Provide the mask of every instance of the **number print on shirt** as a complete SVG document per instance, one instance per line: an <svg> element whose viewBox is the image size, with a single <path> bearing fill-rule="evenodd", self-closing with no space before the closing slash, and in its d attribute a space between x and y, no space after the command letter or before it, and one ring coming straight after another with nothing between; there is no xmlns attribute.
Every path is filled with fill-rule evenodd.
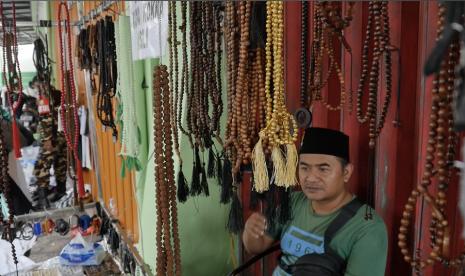
<svg viewBox="0 0 465 276"><path fill-rule="evenodd" d="M315 253L324 253L324 237L313 234L300 229L292 225L285 233L281 241L281 247L284 253L285 253L299 257L306 254Z"/></svg>

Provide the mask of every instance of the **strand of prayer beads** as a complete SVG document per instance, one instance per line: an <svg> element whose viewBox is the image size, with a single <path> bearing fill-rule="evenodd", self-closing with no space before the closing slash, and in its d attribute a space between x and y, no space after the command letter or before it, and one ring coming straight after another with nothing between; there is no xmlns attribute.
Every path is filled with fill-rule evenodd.
<svg viewBox="0 0 465 276"><path fill-rule="evenodd" d="M459 58L459 46L456 39L449 47L449 51L446 59L441 65L440 72L436 74L433 83L432 100L429 129L429 137L426 149L425 165L421 182L412 192L404 209L398 236L398 245L405 259L418 273L427 266L439 261L444 266L458 267L464 263L465 253L461 253L459 257L449 258L450 229L446 213L447 191L451 178L451 165L455 159L455 151L457 144L458 136L453 130L453 119L451 107L455 75L454 70ZM431 250L426 258L422 258L422 251L419 247L414 254L410 253L408 245L409 227L414 218L415 204L421 199L431 206L430 239ZM445 9L440 7L438 24L437 39L442 35ZM437 195L433 196L430 191L435 176L437 180ZM423 214L420 214L420 223L419 227L423 227Z"/></svg>
<svg viewBox="0 0 465 276"><path fill-rule="evenodd" d="M153 106L154 122L153 126L155 149L155 168L157 219L156 235L157 251L157 275L182 275L180 255L180 243L178 230L176 196L176 187L174 181L174 164L172 151L172 147L171 114L169 80L167 68L165 65L159 65L154 69L153 84Z"/></svg>
<svg viewBox="0 0 465 276"><path fill-rule="evenodd" d="M268 141L271 152L271 157L273 164L273 172L274 182L277 186L288 187L296 185L297 151L294 143L297 138L297 125L293 116L289 114L285 106L283 52L283 2L267 2L267 14L266 25L267 37L265 47L266 60L265 75L265 94L267 99L266 116L266 127L260 131L259 139L254 148L252 156L254 177L254 189L259 193L269 190L269 179L264 150L263 144L263 140ZM284 157L280 146L285 146L286 150ZM271 97L271 81L273 85L273 97Z"/></svg>
<svg viewBox="0 0 465 276"><path fill-rule="evenodd" d="M169 32L169 52L170 86L173 93L173 97L170 97L170 115L174 146L174 151L179 161L179 166L177 180L177 197L180 202L185 202L189 193L189 189L182 168L183 162L180 151L179 138L179 130L186 132L182 127L181 121L182 115L182 101L184 93L185 83L186 83L184 74L186 60L183 60L183 71L181 77L181 91L179 91L179 71L178 48L179 42L177 39L177 23L176 10L177 2L169 2L168 26ZM185 19L186 13L185 4L181 4L183 23L181 24L185 24ZM181 26L183 41L185 44L186 33L185 35L184 25ZM186 52L185 47L181 51ZM181 47L186 46L183 43ZM183 57L183 59L188 57Z"/></svg>
<svg viewBox="0 0 465 276"><path fill-rule="evenodd" d="M369 3L369 11L366 35L363 46L362 55L362 71L357 91L357 108L356 112L358 121L362 124L369 122L369 144L370 148L375 148L375 142L381 131L384 125L391 99L392 91L392 73L390 35L387 2L378 2L374 1ZM386 94L382 106L381 115L377 113L378 103L378 93L379 89L378 84L382 60L384 56L385 74L385 86ZM364 93L368 75L369 75L368 84L368 103L366 112L362 111L362 105ZM371 65L369 58L371 49L372 55ZM370 68L367 67L370 63Z"/></svg>
<svg viewBox="0 0 465 276"><path fill-rule="evenodd" d="M351 49L343 34L343 29L348 27L352 18L353 2L349 3L347 14L343 19L340 13L340 5L330 1L331 2L316 2L314 12L314 23L312 55L309 73L309 96L308 103L309 107L315 101L319 101L328 109L332 111L342 110L345 106L347 93L343 74L342 73L341 66L337 61L335 55L336 51L332 41L336 38L340 41L346 50L351 54ZM321 91L329 82L330 76L334 73L336 74L340 85L340 99L338 105L332 105L322 97ZM326 55L329 62L329 66L326 75L323 77L323 71L325 56ZM352 92L349 88L349 107L351 110L352 98Z"/></svg>
<svg viewBox="0 0 465 276"><path fill-rule="evenodd" d="M13 212L14 208L13 203L13 199L11 193L11 184L9 175L8 170L8 150L6 147L6 143L5 138L3 132L3 127L0 127L0 163L1 167L0 176L1 177L0 184L0 189L1 193L5 196L6 202L8 209L7 219L4 221L3 215L3 211L4 210L0 209L0 225L4 225L5 230L8 235L8 242L10 243L13 260L17 271L18 260L15 246L13 242L15 235L13 231L15 227L14 216ZM3 124L4 119L0 117L0 125Z"/></svg>
<svg viewBox="0 0 465 276"><path fill-rule="evenodd" d="M21 105L23 94L22 77L18 56L17 30L16 25L16 7L14 2L11 2L12 16L12 29L8 33L6 30L6 17L4 14L3 0L0 4L0 12L2 19L2 23L3 41L2 45L3 53L3 82L6 86L7 98L8 103L11 110L12 126L13 148L16 158L21 158L21 153L20 136L16 120L16 114ZM16 100L13 100L13 94L17 96Z"/></svg>
<svg viewBox="0 0 465 276"><path fill-rule="evenodd" d="M78 184L78 191L80 199L85 196L81 162L78 154L79 132L79 118L77 112L77 102L76 87L74 81L74 70L71 45L71 32L69 11L66 2L61 2L59 6L58 17L59 24L58 25L60 57L61 73L61 117L61 121L63 124L63 130L68 148L74 158L74 166L76 173ZM71 117L73 123L70 123L65 119ZM65 17L62 22L62 11L65 11ZM74 131L73 136L70 134L72 127ZM64 24L65 30L61 29Z"/></svg>

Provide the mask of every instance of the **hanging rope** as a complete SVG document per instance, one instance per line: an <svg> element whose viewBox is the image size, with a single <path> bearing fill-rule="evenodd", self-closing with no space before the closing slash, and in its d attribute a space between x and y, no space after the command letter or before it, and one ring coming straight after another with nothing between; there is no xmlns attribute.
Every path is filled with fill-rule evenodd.
<svg viewBox="0 0 465 276"><path fill-rule="evenodd" d="M79 133L79 120L77 110L76 93L74 79L74 70L71 45L71 35L69 11L66 2L61 2L59 6L58 17L59 46L60 52L61 78L61 121L68 148L74 158L74 165L76 176L77 176L79 197L81 198L85 196L81 162L78 153ZM69 123L65 118L72 118L74 124ZM64 9L66 19L62 20L62 13ZM74 135L71 136L72 129L74 129ZM63 21L65 29L63 30L62 23Z"/></svg>
<svg viewBox="0 0 465 276"><path fill-rule="evenodd" d="M16 120L16 115L21 106L23 94L22 80L20 67L18 59L17 28L16 30L16 14L15 3L12 1L12 30L9 32L6 31L6 22L4 12L3 0L0 5L2 19L3 45L3 83L5 84L7 91L7 97L8 103L11 109L13 143L14 152L17 159L21 157L21 149L19 132ZM16 100L12 99L15 95Z"/></svg>

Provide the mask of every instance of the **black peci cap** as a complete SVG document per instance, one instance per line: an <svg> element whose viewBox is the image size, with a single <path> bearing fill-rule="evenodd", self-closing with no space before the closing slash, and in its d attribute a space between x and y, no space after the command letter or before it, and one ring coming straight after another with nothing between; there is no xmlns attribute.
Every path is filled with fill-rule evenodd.
<svg viewBox="0 0 465 276"><path fill-rule="evenodd" d="M324 128L320 128L312 127L306 129L305 133L300 150L299 154L323 154L330 155L342 158L349 162L350 162L349 153L349 137L342 132L335 130Z"/></svg>

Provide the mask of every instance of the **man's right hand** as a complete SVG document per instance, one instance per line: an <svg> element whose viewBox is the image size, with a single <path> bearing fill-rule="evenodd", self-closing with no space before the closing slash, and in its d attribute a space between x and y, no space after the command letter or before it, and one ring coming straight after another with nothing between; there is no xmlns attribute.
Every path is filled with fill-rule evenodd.
<svg viewBox="0 0 465 276"><path fill-rule="evenodd" d="M247 251L252 254L257 254L262 252L268 248L274 243L274 239L265 233L268 225L266 219L262 214L258 213L253 213L246 222L244 227L244 231L242 236L244 245Z"/></svg>
<svg viewBox="0 0 465 276"><path fill-rule="evenodd" d="M257 239L265 234L266 229L267 225L266 219L262 214L255 212L248 219L245 224L244 230L255 238Z"/></svg>

